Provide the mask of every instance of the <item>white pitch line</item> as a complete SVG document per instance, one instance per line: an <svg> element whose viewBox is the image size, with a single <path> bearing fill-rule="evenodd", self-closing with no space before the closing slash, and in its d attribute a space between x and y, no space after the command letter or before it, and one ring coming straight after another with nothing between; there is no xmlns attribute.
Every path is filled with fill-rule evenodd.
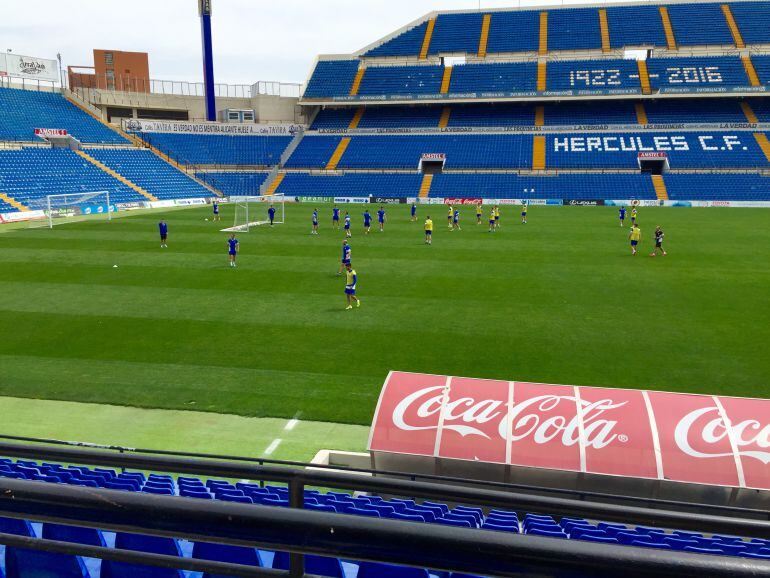
<svg viewBox="0 0 770 578"><path fill-rule="evenodd" d="M299 422L299 420L295 418L293 418L287 422L284 428L285 431L290 431L294 429Z"/></svg>
<svg viewBox="0 0 770 578"><path fill-rule="evenodd" d="M264 455L271 455L278 447L282 441L283 440L279 438L275 438L271 443L264 451Z"/></svg>

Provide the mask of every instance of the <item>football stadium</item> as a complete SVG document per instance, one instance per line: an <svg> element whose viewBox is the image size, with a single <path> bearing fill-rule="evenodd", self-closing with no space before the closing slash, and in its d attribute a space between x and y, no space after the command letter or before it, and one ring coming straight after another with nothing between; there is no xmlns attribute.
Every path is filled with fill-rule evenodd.
<svg viewBox="0 0 770 578"><path fill-rule="evenodd" d="M193 15L196 71L186 80L157 80L147 53L94 48L92 65L55 53L0 54L0 578L198 578L270 576L360 578L476 578L506 576L770 576L770 95L770 4L767 0L563 3L523 2L425 9L417 1L390 33L336 38L346 52L324 55L308 34L310 68L292 82L217 83L215 65L234 58L211 30L218 17L260 19L260 27L278 28L299 14L300 2L286 3L287 19L271 22L259 3L201 0L173 3ZM37 3L5 5L11 17L0 29L42 39L51 29L20 17ZM151 59L185 79L182 37ZM114 24L129 15L129 2L109 2L100 8ZM93 29L61 32L92 50ZM329 3L328 10L360 10L353 1ZM237 38L247 52L260 41Z"/></svg>

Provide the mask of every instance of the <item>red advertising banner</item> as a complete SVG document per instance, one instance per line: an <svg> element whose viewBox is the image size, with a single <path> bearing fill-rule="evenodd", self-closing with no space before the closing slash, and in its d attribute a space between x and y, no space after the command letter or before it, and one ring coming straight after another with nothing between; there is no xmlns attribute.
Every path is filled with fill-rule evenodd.
<svg viewBox="0 0 770 578"><path fill-rule="evenodd" d="M770 400L632 390L490 380L396 372L391 372L382 389L370 434L369 449L375 451L601 474L762 489L770 489Z"/></svg>
<svg viewBox="0 0 770 578"><path fill-rule="evenodd" d="M476 198L444 198L443 202L447 205L477 205L482 203L482 199Z"/></svg>
<svg viewBox="0 0 770 578"><path fill-rule="evenodd" d="M44 128L34 128L34 134L42 137L49 136L67 136L68 133L66 129Z"/></svg>

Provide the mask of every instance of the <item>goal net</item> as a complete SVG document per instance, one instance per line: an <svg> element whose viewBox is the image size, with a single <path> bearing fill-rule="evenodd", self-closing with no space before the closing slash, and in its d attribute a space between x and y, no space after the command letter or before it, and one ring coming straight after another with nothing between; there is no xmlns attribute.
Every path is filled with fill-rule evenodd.
<svg viewBox="0 0 770 578"><path fill-rule="evenodd" d="M110 191L95 191L89 192L49 195L29 205L31 209L44 211L45 219L39 221L40 225L52 228L55 224L59 224L75 217L94 215L110 220L115 208L110 202Z"/></svg>
<svg viewBox="0 0 770 578"><path fill-rule="evenodd" d="M283 224L285 217L285 203L284 196L279 194L272 195L230 197L230 202L235 205L234 226L221 230L225 232L248 232L250 228L267 224L271 224L270 209L274 209L272 224Z"/></svg>

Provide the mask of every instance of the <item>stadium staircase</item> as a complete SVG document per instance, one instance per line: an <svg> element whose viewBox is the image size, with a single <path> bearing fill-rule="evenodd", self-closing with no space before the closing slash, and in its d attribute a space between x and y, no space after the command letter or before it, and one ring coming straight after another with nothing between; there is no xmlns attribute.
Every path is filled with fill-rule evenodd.
<svg viewBox="0 0 770 578"><path fill-rule="evenodd" d="M661 6L659 9L661 19L665 34L667 45L668 50L676 50L677 48L674 32L670 19L668 10L666 6Z"/></svg>
<svg viewBox="0 0 770 578"><path fill-rule="evenodd" d="M18 211L28 211L29 209L24 205L8 195L4 193L0 192L0 202L4 203L10 206Z"/></svg>
<svg viewBox="0 0 770 578"><path fill-rule="evenodd" d="M745 44L737 24L734 18L731 10L729 4L722 4L721 8L737 49L745 49Z"/></svg>
<svg viewBox="0 0 770 578"><path fill-rule="evenodd" d="M156 148L149 143L143 141L132 134L124 131L119 127L106 122L101 116L100 111L83 100L75 93L66 88L63 92L64 98L78 108L84 113L93 118L103 125L116 132L131 143L136 147L149 149L159 158L181 172L207 189L216 196L221 196L221 192L214 188L210 184L196 176L193 172L189 171L182 165L168 155L164 155L161 151Z"/></svg>
<svg viewBox="0 0 770 578"><path fill-rule="evenodd" d="M658 200L668 200L668 196L666 186L662 175L651 175L652 180L654 189Z"/></svg>
<svg viewBox="0 0 770 578"><path fill-rule="evenodd" d="M423 175L418 194L419 198L426 198L429 196L431 187L433 180L434 174L426 174Z"/></svg>
<svg viewBox="0 0 770 578"><path fill-rule="evenodd" d="M351 138L345 137L340 140L331 157L325 167L326 170L335 170L341 160L351 141Z"/></svg>
<svg viewBox="0 0 770 578"><path fill-rule="evenodd" d="M482 22L482 27L479 42L479 47L476 55L480 58L485 58L487 55L487 49L489 34L491 19L491 14L484 14Z"/></svg>
<svg viewBox="0 0 770 578"><path fill-rule="evenodd" d="M74 151L77 155L130 188L150 201L158 201L159 199L155 196L98 160L91 156L83 149Z"/></svg>
<svg viewBox="0 0 770 578"><path fill-rule="evenodd" d="M419 55L419 60L424 60L427 58L434 29L435 28L436 18L431 18L428 22L425 32L422 44Z"/></svg>

